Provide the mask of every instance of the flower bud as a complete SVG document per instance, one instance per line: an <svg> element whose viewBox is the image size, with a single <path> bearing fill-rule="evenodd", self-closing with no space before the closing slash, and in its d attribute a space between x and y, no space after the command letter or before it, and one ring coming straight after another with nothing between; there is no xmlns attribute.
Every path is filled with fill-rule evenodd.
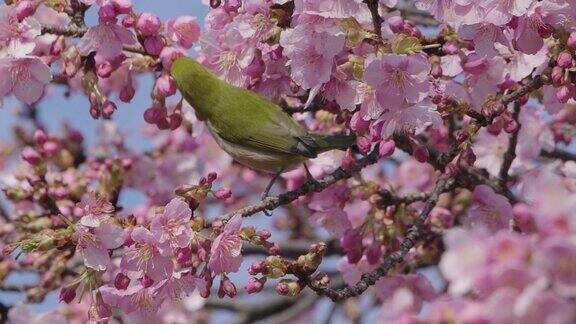
<svg viewBox="0 0 576 324"><path fill-rule="evenodd" d="M413 154L415 158L418 162L423 163L427 162L429 154L428 150L425 146L421 145L414 145L416 146L414 149Z"/></svg>
<svg viewBox="0 0 576 324"><path fill-rule="evenodd" d="M556 92L556 98L562 103L566 103L572 96L572 92L569 86L568 85L564 85L560 87L559 87Z"/></svg>
<svg viewBox="0 0 576 324"><path fill-rule="evenodd" d="M41 129L37 129L34 133L33 135L33 139L37 145L42 145L46 142L47 138L47 137L46 133L42 130Z"/></svg>
<svg viewBox="0 0 576 324"><path fill-rule="evenodd" d="M229 296L227 297L234 298L237 294L237 290L234 284L228 277L224 276L223 277L221 281L218 293L219 298L223 298L225 296Z"/></svg>
<svg viewBox="0 0 576 324"><path fill-rule="evenodd" d="M131 0L112 0L112 5L113 3L114 8L118 14L128 14L132 12L132 4Z"/></svg>
<svg viewBox="0 0 576 324"><path fill-rule="evenodd" d="M118 273L115 278L114 283L115 288L119 290L126 290L128 287L130 283L130 278L128 278L125 274L121 273Z"/></svg>
<svg viewBox="0 0 576 324"><path fill-rule="evenodd" d="M147 37L144 41L144 47L147 53L154 56L159 56L166 44L164 38L158 35L152 35L154 36Z"/></svg>
<svg viewBox="0 0 576 324"><path fill-rule="evenodd" d="M133 98L135 94L135 90L131 83L121 88L119 95L120 102L121 101L125 103L129 103Z"/></svg>
<svg viewBox="0 0 576 324"><path fill-rule="evenodd" d="M271 235L270 231L266 230L262 230L258 232L258 235L261 240L264 241L268 240L271 236Z"/></svg>
<svg viewBox="0 0 576 324"><path fill-rule="evenodd" d="M231 197L232 195L232 193L230 189L225 187L223 187L214 192L214 196L218 199L223 200L225 200Z"/></svg>
<svg viewBox="0 0 576 324"><path fill-rule="evenodd" d="M379 147L379 152L378 152L380 157L388 157L392 155L394 153L395 149L395 142L392 138L388 140L384 140L380 142Z"/></svg>
<svg viewBox="0 0 576 324"><path fill-rule="evenodd" d="M60 302L64 302L68 304L74 300L76 296L76 290L78 286L77 284L73 284L71 285L65 286L61 288L59 295L59 300Z"/></svg>
<svg viewBox="0 0 576 324"><path fill-rule="evenodd" d="M361 136L357 138L356 143L361 154L365 155L369 153L371 147L371 143L369 139L367 137Z"/></svg>
<svg viewBox="0 0 576 324"><path fill-rule="evenodd" d="M102 108L102 113L104 118L109 119L117 109L116 104L113 102L109 100L105 100L105 101Z"/></svg>
<svg viewBox="0 0 576 324"><path fill-rule="evenodd" d="M564 76L564 69L558 66L554 66L552 69L551 76L552 84L556 86L560 86L563 82Z"/></svg>
<svg viewBox="0 0 576 324"><path fill-rule="evenodd" d="M443 73L443 72L442 68L440 64L434 64L433 66L432 64L431 75L431 76L435 78L439 78L442 77Z"/></svg>
<svg viewBox="0 0 576 324"><path fill-rule="evenodd" d="M257 273L261 273L265 268L265 260L257 260L252 263L249 268L248 271L251 275L256 275Z"/></svg>
<svg viewBox="0 0 576 324"><path fill-rule="evenodd" d="M139 279L139 280L141 284L144 288L148 288L152 286L154 284L154 280L147 275L144 275L143 277Z"/></svg>
<svg viewBox="0 0 576 324"><path fill-rule="evenodd" d="M21 153L22 159L32 165L36 165L40 163L42 161L42 157L38 152L38 151L30 147L25 147Z"/></svg>
<svg viewBox="0 0 576 324"><path fill-rule="evenodd" d="M245 288L246 292L249 294L257 293L261 291L264 287L264 285L266 281L266 277L263 277L259 279L254 277L251 277L248 282Z"/></svg>
<svg viewBox="0 0 576 324"><path fill-rule="evenodd" d="M571 68L573 64L572 63L572 57L570 53L566 51L563 51L558 55L557 60L556 60L559 67L564 68Z"/></svg>
<svg viewBox="0 0 576 324"><path fill-rule="evenodd" d="M152 13L144 12L139 17L137 21L136 26L137 30L144 36L151 36L157 33L161 26L161 22L158 16Z"/></svg>
<svg viewBox="0 0 576 324"><path fill-rule="evenodd" d="M567 46L571 48L572 49L576 49L576 32L571 32L567 41Z"/></svg>
<svg viewBox="0 0 576 324"><path fill-rule="evenodd" d="M366 252L366 256L368 263L372 265L380 263L380 259L382 255L382 251L381 247L378 243L374 243Z"/></svg>
<svg viewBox="0 0 576 324"><path fill-rule="evenodd" d="M131 15L127 15L125 16L124 16L121 22L123 27L128 28L133 28L136 23L136 19Z"/></svg>
<svg viewBox="0 0 576 324"><path fill-rule="evenodd" d="M300 285L297 281L293 280L284 279L278 283L276 287L276 292L280 295L292 297L297 296L300 292L301 290Z"/></svg>
<svg viewBox="0 0 576 324"><path fill-rule="evenodd" d="M175 79L171 76L167 74L165 74L161 76L156 80L156 89L159 95L163 97L166 97L174 95L176 93L177 87Z"/></svg>
<svg viewBox="0 0 576 324"><path fill-rule="evenodd" d="M34 13L35 9L34 6L31 1L27 0L22 0L17 3L15 10L16 14L18 20L21 21L25 18L30 16Z"/></svg>
<svg viewBox="0 0 576 324"><path fill-rule="evenodd" d="M504 125L504 131L510 134L514 132L518 129L518 124L515 119L510 118L508 119L507 119Z"/></svg>
<svg viewBox="0 0 576 324"><path fill-rule="evenodd" d="M387 21L391 30L395 33L399 33L403 31L404 21L402 17L400 16L392 16L387 19Z"/></svg>

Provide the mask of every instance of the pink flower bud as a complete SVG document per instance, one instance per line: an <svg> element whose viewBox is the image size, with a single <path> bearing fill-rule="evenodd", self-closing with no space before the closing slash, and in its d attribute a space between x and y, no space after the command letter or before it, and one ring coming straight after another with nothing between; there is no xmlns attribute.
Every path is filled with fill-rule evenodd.
<svg viewBox="0 0 576 324"><path fill-rule="evenodd" d="M557 58L557 63L559 67L564 68L571 68L572 66L572 57L570 53L566 51L564 51L560 53Z"/></svg>
<svg viewBox="0 0 576 324"><path fill-rule="evenodd" d="M279 282L276 286L276 288L275 289L278 294L281 295L285 296L288 295L289 291L288 285L284 282Z"/></svg>
<svg viewBox="0 0 576 324"><path fill-rule="evenodd" d="M341 167L345 170L349 170L354 166L355 162L354 156L353 155L350 149L348 149L345 153L344 157L343 158Z"/></svg>
<svg viewBox="0 0 576 324"><path fill-rule="evenodd" d="M128 278L125 274L121 273L118 273L115 278L114 283L115 288L119 290L126 290L128 287L130 283L130 278Z"/></svg>
<svg viewBox="0 0 576 324"><path fill-rule="evenodd" d="M154 284L154 280L147 275L144 275L143 277L139 279L140 282L143 287L146 288L150 287Z"/></svg>
<svg viewBox="0 0 576 324"><path fill-rule="evenodd" d="M136 22L136 19L131 15L126 15L128 16L124 16L121 22L123 27L127 28L131 28L135 26Z"/></svg>
<svg viewBox="0 0 576 324"><path fill-rule="evenodd" d="M27 0L22 0L17 3L17 4L15 9L17 18L20 22L21 21L25 18L32 15L33 14L35 10L34 6L31 1Z"/></svg>
<svg viewBox="0 0 576 324"><path fill-rule="evenodd" d="M113 3L114 8L118 14L128 14L132 12L132 4L131 0L112 0L112 5Z"/></svg>
<svg viewBox="0 0 576 324"><path fill-rule="evenodd" d="M350 128L355 131L358 132L362 132L368 129L370 125L369 121L364 120L364 118L362 117L360 112L355 112L350 121Z"/></svg>
<svg viewBox="0 0 576 324"><path fill-rule="evenodd" d="M372 265L380 263L380 259L382 255L382 251L381 247L378 243L374 243L366 252L366 256L368 263Z"/></svg>
<svg viewBox="0 0 576 324"><path fill-rule="evenodd" d="M158 16L152 13L144 12L139 17L137 21L136 26L137 30L144 36L151 36L157 33L161 26L161 22Z"/></svg>
<svg viewBox="0 0 576 324"><path fill-rule="evenodd" d="M76 296L76 290L77 286L73 284L73 286L61 288L59 295L59 300L60 302L64 302L68 304L73 301Z"/></svg>
<svg viewBox="0 0 576 324"><path fill-rule="evenodd" d="M160 54L160 58L164 69L169 70L171 69L172 62L176 59L180 57L185 56L185 54L182 50L172 47L164 47L161 52Z"/></svg>
<svg viewBox="0 0 576 324"><path fill-rule="evenodd" d="M144 47L147 53L154 56L159 56L162 50L165 46L165 39L158 35L154 35L149 37L144 40Z"/></svg>
<svg viewBox="0 0 576 324"><path fill-rule="evenodd" d="M223 200L225 200L231 197L232 195L232 193L230 189L225 187L223 187L214 192L214 196L218 199Z"/></svg>
<svg viewBox="0 0 576 324"><path fill-rule="evenodd" d="M513 214L516 220L521 224L526 224L533 220L533 216L532 209L529 205L522 203L518 203L513 206Z"/></svg>
<svg viewBox="0 0 576 324"><path fill-rule="evenodd" d="M124 102L125 103L129 103L133 98L135 94L135 90L131 83L125 86L120 90L119 97L120 101Z"/></svg>
<svg viewBox="0 0 576 324"><path fill-rule="evenodd" d="M116 104L113 102L109 100L105 100L104 105L103 103L102 111L104 118L109 119L117 109Z"/></svg>
<svg viewBox="0 0 576 324"><path fill-rule="evenodd" d="M414 149L413 154L415 158L418 162L423 163L427 162L429 154L429 153L426 147L422 145L416 145L416 146Z"/></svg>
<svg viewBox="0 0 576 324"><path fill-rule="evenodd" d="M218 175L216 172L210 172L207 176L207 181L210 183L214 182L217 179Z"/></svg>
<svg viewBox="0 0 576 324"><path fill-rule="evenodd" d="M182 120L182 116L180 112L175 112L169 116L169 126L170 130L174 130L181 126Z"/></svg>
<svg viewBox="0 0 576 324"><path fill-rule="evenodd" d="M552 68L551 77L553 85L558 86L559 86L563 83L564 77L564 69L558 66L555 66Z"/></svg>
<svg viewBox="0 0 576 324"><path fill-rule="evenodd" d="M393 17L389 17L387 21L391 30L395 33L399 33L403 31L404 21L402 17L400 16L391 16Z"/></svg>
<svg viewBox="0 0 576 324"><path fill-rule="evenodd" d="M572 96L573 95L571 89L568 85L564 85L560 87L559 87L556 92L556 98L562 103L566 103Z"/></svg>
<svg viewBox="0 0 576 324"><path fill-rule="evenodd" d="M435 78L439 78L442 77L443 73L443 71L441 65L437 64L433 64L435 65L432 65L431 74L431 76Z"/></svg>
<svg viewBox="0 0 576 324"><path fill-rule="evenodd" d="M101 78L106 78L110 77L111 73L115 70L115 67L109 62L103 62L99 64L98 64L96 68L96 74Z"/></svg>
<svg viewBox="0 0 576 324"><path fill-rule="evenodd" d="M379 152L378 152L380 157L388 157L392 155L394 153L395 149L395 143L393 139L389 139L391 140L384 140L380 142L379 147Z"/></svg>
<svg viewBox="0 0 576 324"><path fill-rule="evenodd" d="M37 145L42 145L46 142L47 138L47 136L43 130L39 129L38 129L34 132L33 139Z"/></svg>
<svg viewBox="0 0 576 324"><path fill-rule="evenodd" d="M48 156L53 156L57 154L60 149L60 147L59 143L53 140L47 140L42 146L42 151Z"/></svg>
<svg viewBox="0 0 576 324"><path fill-rule="evenodd" d="M225 296L227 296L231 298L234 298L237 294L237 290L234 284L229 278L225 277L224 276L222 281L221 279L218 295L221 299Z"/></svg>
<svg viewBox="0 0 576 324"><path fill-rule="evenodd" d="M40 163L42 160L42 156L34 149L30 147L25 147L21 153L22 159L32 165L36 165Z"/></svg>
<svg viewBox="0 0 576 324"><path fill-rule="evenodd" d="M567 46L571 48L572 49L576 49L576 32L571 32L567 41Z"/></svg>
<svg viewBox="0 0 576 324"><path fill-rule="evenodd" d="M369 139L366 137L365 137L362 136L357 138L356 143L361 154L365 155L369 152L371 147L371 143Z"/></svg>
<svg viewBox="0 0 576 324"><path fill-rule="evenodd" d="M264 287L264 285L266 281L266 277L263 277L259 279L252 276L249 280L245 289L248 294L251 294L260 292Z"/></svg>
<svg viewBox="0 0 576 324"><path fill-rule="evenodd" d="M264 241L268 240L271 236L271 235L270 231L266 230L262 230L258 232L258 235L261 240Z"/></svg>
<svg viewBox="0 0 576 324"><path fill-rule="evenodd" d="M254 275L255 275L262 272L265 268L265 260L256 260L258 261L254 261L250 266L248 270L249 274Z"/></svg>
<svg viewBox="0 0 576 324"><path fill-rule="evenodd" d="M508 134L515 132L518 128L518 124L514 119L510 118L505 122L504 127L505 132L510 133Z"/></svg>
<svg viewBox="0 0 576 324"><path fill-rule="evenodd" d="M269 246L267 248L268 252L272 255L278 255L280 252L280 245L279 247L278 243L274 242Z"/></svg>
<svg viewBox="0 0 576 324"><path fill-rule="evenodd" d="M163 75L159 77L156 81L156 89L158 94L163 97L173 96L176 92L177 88L176 82L173 77L167 74L163 74Z"/></svg>

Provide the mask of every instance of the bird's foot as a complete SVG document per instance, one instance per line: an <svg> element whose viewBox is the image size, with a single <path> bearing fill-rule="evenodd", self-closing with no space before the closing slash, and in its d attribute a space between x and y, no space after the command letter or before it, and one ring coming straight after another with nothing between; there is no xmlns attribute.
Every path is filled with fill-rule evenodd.
<svg viewBox="0 0 576 324"><path fill-rule="evenodd" d="M269 197L269 193L274 183L276 182L283 170L282 170L277 173L276 173L267 186L261 196L261 201L263 201L267 198ZM272 212L267 210L265 210L263 211L266 216L272 216Z"/></svg>

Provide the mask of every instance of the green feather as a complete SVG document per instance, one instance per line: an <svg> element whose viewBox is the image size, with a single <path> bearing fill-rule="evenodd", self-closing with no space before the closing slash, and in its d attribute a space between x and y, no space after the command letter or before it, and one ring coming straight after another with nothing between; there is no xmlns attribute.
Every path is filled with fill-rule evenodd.
<svg viewBox="0 0 576 324"><path fill-rule="evenodd" d="M273 153L297 155L307 158L314 158L319 153L333 149L343 149L353 144L354 136L344 135L326 136L318 134L310 134L290 116L274 103L248 90L230 85L219 79L200 64L191 58L183 57L173 61L171 72L183 96L194 108L202 119L208 122L211 131L227 142L252 150Z"/></svg>

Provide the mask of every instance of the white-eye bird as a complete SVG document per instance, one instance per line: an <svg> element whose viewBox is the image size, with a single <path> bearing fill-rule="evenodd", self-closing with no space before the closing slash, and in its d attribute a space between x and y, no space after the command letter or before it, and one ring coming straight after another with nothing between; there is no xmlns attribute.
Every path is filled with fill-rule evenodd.
<svg viewBox="0 0 576 324"><path fill-rule="evenodd" d="M249 90L233 86L221 80L192 58L180 57L173 62L171 72L183 97L196 111L201 120L205 121L208 128L218 145L238 162L253 169L277 174L266 189L265 196L280 173L296 168L307 159L314 158L320 153L334 149L344 149L354 144L355 140L354 135L325 135L310 133L274 103Z"/></svg>

